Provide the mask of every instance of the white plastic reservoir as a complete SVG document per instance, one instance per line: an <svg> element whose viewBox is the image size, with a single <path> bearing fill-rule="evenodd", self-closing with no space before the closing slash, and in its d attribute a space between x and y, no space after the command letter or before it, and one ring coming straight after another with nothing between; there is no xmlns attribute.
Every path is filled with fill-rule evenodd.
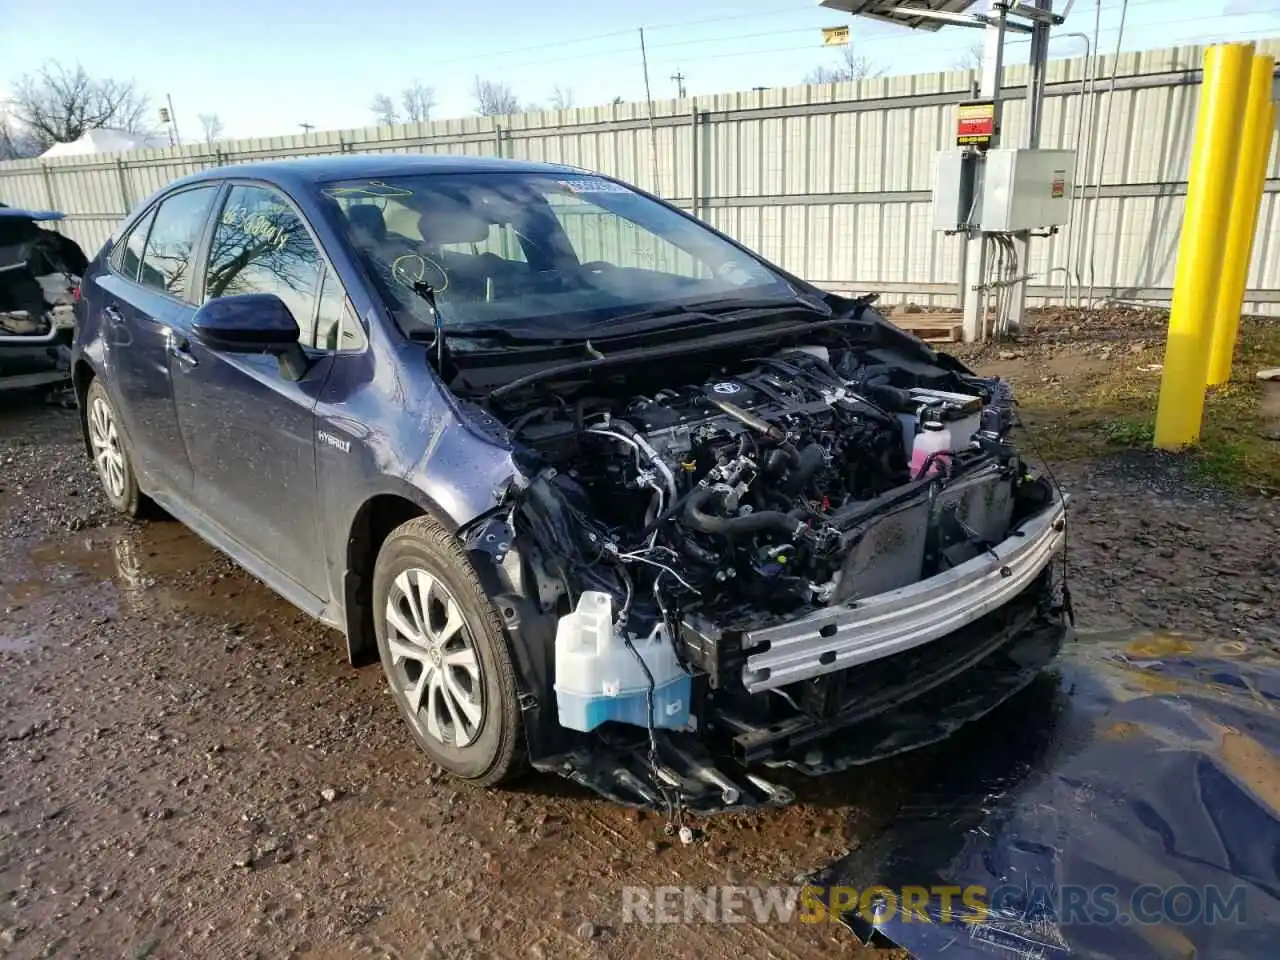
<svg viewBox="0 0 1280 960"><path fill-rule="evenodd" d="M560 724L567 728L588 732L607 720L648 727L646 695L650 685L640 664L614 629L611 595L588 590L581 595L575 611L559 619L555 648L555 686ZM686 727L690 715L691 679L681 666L663 630L659 628L648 638L633 637L632 644L653 677L653 722L656 727Z"/></svg>

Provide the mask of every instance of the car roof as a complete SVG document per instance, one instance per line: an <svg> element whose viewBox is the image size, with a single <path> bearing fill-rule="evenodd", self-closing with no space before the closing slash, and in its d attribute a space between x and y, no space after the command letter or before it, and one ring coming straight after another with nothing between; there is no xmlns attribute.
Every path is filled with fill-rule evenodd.
<svg viewBox="0 0 1280 960"><path fill-rule="evenodd" d="M332 181L367 178L376 179L417 175L510 172L568 174L582 174L581 168L558 164L471 156L423 154L373 154L302 158L229 165L209 169L176 181L171 185L190 184L206 180L237 177L261 180L285 186L308 186Z"/></svg>

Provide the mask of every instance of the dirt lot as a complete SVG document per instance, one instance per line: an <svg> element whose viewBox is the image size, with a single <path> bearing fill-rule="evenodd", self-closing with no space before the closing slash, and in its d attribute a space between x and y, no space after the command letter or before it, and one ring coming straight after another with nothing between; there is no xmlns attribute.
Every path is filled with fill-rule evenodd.
<svg viewBox="0 0 1280 960"><path fill-rule="evenodd" d="M889 818L931 750L799 788L801 802L785 811L713 819L692 847L666 837L662 819L619 809L552 777L533 777L514 791L483 793L449 782L409 745L377 667L356 671L345 665L340 637L306 619L174 522L123 523L106 511L79 441L75 412L43 405L0 410L0 925L0 953L15 956L575 957L652 955L797 958L851 953L853 940L842 927L620 924L624 885L790 884L854 846ZM1077 613L1085 629L1139 624L1280 646L1280 504L1207 485L1189 461L1120 449L1057 464L1057 476L1073 495L1071 564ZM982 360L1030 383L1045 375L1037 356Z"/></svg>

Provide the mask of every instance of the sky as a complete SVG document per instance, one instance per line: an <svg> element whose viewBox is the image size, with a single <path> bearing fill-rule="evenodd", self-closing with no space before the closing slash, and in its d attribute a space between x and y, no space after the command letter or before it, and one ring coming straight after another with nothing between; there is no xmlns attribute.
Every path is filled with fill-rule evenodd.
<svg viewBox="0 0 1280 960"><path fill-rule="evenodd" d="M329 129L373 124L370 102L379 91L393 95L415 80L435 88L435 119L474 114L471 92L476 76L509 84L522 103L548 104L555 87L571 89L577 106L645 99L638 29L644 26L654 98L675 97L679 72L690 96L798 84L816 66L834 64L837 51L821 47L821 27L850 24L854 49L886 75L952 69L980 39L980 32L951 27L930 35L859 19L819 7L815 0L715 0L697 5L677 0L592 5L578 0L480 0L468 4L435 0L200 0L68 0L58 5L20 0L0 0L0 100L18 78L49 60L82 64L92 76L134 80L157 108L171 95L181 136L187 141L198 135L198 114L218 114L228 138L299 133L301 123ZM1121 48L1129 50L1225 40L1280 37L1279 0L1130 0ZM1061 32L1094 32L1096 3L1101 3L1101 48L1111 53L1119 36L1121 0L1076 0ZM1082 41L1065 36L1050 45L1053 57L1081 55ZM1026 61L1026 43L1008 49L1012 62Z"/></svg>

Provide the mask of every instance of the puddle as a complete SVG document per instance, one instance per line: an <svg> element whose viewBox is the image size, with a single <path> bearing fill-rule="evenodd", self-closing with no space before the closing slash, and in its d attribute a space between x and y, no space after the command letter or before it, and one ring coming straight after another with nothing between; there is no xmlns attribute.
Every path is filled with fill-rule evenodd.
<svg viewBox="0 0 1280 960"><path fill-rule="evenodd" d="M31 551L32 562L44 570L47 577L89 577L99 579L113 579L127 589L146 588L166 575L193 570L216 556L210 548L178 523L160 522L137 528L106 528L62 543L44 544Z"/></svg>
<svg viewBox="0 0 1280 960"><path fill-rule="evenodd" d="M105 528L60 542L43 544L29 551L29 576L15 583L0 584L0 608L22 608L72 587L81 588L86 584L105 584L115 589L110 603L136 613L160 607L226 615L246 592L263 589L242 572L216 569L227 562L222 556L177 522L157 522L134 528ZM16 642L0 629L0 645ZM102 614L114 614L115 610L102 609ZM264 592L261 601L274 596Z"/></svg>

